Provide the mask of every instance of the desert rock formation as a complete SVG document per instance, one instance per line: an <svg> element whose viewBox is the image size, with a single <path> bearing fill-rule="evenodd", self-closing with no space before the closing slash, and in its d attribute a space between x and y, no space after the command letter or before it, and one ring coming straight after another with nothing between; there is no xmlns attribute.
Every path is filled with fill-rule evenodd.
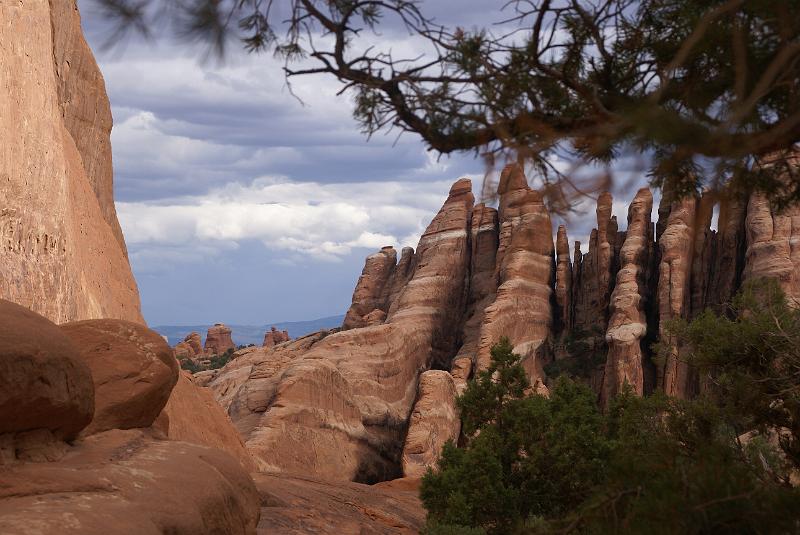
<svg viewBox="0 0 800 535"><path fill-rule="evenodd" d="M179 534L254 533L258 522L260 501L252 479L236 459L219 449L169 440L152 425L177 379L177 364L162 337L138 324L119 320L88 320L58 327L43 317L8 301L0 300L0 320L4 328L0 334L0 423L0 464L3 468L0 489L0 532L5 534L50 533L100 534L171 533Z"/></svg>
<svg viewBox="0 0 800 535"><path fill-rule="evenodd" d="M286 330L282 331L278 331L276 327L272 326L270 330L266 332L264 338L263 347L271 347L277 344L290 341L289 333Z"/></svg>
<svg viewBox="0 0 800 535"><path fill-rule="evenodd" d="M386 247L367 258L342 329L320 332L271 347L251 348L220 370L202 376L235 425L260 470L303 474L334 480L370 482L394 478L403 473L417 476L436 463L436 454L444 440L459 438L454 398L465 389L471 376L488 365L490 347L507 335L522 358L535 392L546 393L551 359L569 357L567 340L583 340L592 353L587 380L603 403L629 384L639 395L660 389L679 397L692 397L703 384L680 358L681 347L673 347L661 369L652 348L672 318L690 319L709 306L721 312L745 279L761 276L777 277L791 297L795 291L794 244L799 234L792 209L780 213L755 196L748 204L733 197L702 195L681 200L665 194L653 222L653 196L647 187L638 192L628 207L627 227L619 230L610 193L598 196L597 227L591 233L585 255L577 242L571 259L566 226L555 232L540 194L530 188L520 167L506 166L500 178L498 209L473 203L468 180L455 182L444 205L424 233L416 251L404 249L398 262L394 248ZM718 205L717 229L711 224Z"/></svg>
<svg viewBox="0 0 800 535"><path fill-rule="evenodd" d="M417 398L410 419L402 453L402 468L404 477L421 478L429 466L434 466L444 444L448 441L457 442L461 427L458 411L455 403L456 395L456 386L452 375L446 371L438 370L429 370L420 375Z"/></svg>
<svg viewBox="0 0 800 535"><path fill-rule="evenodd" d="M0 95L0 144L3 148L0 164L0 194L4 202L0 210L0 297L16 302L57 322L97 318L117 318L143 323L136 283L132 275L113 203L110 142L111 114L102 77L81 32L75 0L36 1L0 4L0 43L0 79L5 80Z"/></svg>
<svg viewBox="0 0 800 535"><path fill-rule="evenodd" d="M204 352L208 354L217 355L221 355L230 349L231 350L235 349L235 346L232 340L231 334L232 332L230 328L221 323L218 323L208 329L206 339L204 346Z"/></svg>
<svg viewBox="0 0 800 535"><path fill-rule="evenodd" d="M621 391L626 382L632 387L633 391L641 395L644 391L644 367L642 345L642 340L647 332L647 324L644 307L648 298L647 284L649 264L651 259L653 234L654 229L650 219L652 208L652 194L648 188L642 188L636 195L629 208L626 236L620 252L620 269L617 274L616 284L610 299L610 317L606 338L609 348L605 371L602 396L606 401Z"/></svg>

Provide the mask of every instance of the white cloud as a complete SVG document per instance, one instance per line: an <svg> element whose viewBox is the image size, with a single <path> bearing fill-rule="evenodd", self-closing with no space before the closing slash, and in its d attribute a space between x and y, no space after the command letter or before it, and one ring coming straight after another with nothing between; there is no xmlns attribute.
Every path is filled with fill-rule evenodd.
<svg viewBox="0 0 800 535"><path fill-rule="evenodd" d="M375 250L385 245L402 246L415 245L421 233L443 202L451 185L451 181L413 182L368 182L344 184L323 184L311 182L294 182L274 177L262 177L247 185L229 183L206 194L147 202L117 202L117 210L128 243L137 259L146 263L158 261L172 263L181 261L180 249L201 250L208 254L245 242L261 243L269 249L282 253L299 254L307 259L334 261L358 248ZM184 257L194 261L196 254Z"/></svg>

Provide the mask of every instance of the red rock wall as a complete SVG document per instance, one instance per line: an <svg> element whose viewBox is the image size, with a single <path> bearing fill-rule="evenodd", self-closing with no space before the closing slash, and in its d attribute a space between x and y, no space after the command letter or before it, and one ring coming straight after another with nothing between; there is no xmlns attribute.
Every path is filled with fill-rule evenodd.
<svg viewBox="0 0 800 535"><path fill-rule="evenodd" d="M110 109L102 78L88 47L82 37L78 13L73 0L35 0L23 3L3 2L0 6L0 81L0 198L0 296L23 305L56 322L105 317L142 322L137 285L130 270L113 203L109 137L111 125Z"/></svg>

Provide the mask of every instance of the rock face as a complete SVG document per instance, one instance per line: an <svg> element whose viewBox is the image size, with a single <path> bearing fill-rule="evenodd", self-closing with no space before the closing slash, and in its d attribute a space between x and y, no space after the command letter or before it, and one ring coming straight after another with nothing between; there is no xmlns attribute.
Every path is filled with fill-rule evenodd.
<svg viewBox="0 0 800 535"><path fill-rule="evenodd" d="M425 525L425 513L418 496L418 482L401 480L373 485L316 480L307 476L293 478L284 474L255 474L254 478L262 500L261 518L258 527L258 535L284 534L289 535L305 535L309 533L328 535L357 534L383 535L418 534Z"/></svg>
<svg viewBox="0 0 800 535"><path fill-rule="evenodd" d="M790 207L781 212L773 209L767 199L762 194L755 194L750 197L747 209L746 223L747 235L746 262L743 276L745 280L767 277L777 279L790 303L800 304L800 239L800 206Z"/></svg>
<svg viewBox="0 0 800 535"><path fill-rule="evenodd" d="M695 213L697 202L696 198L686 198L679 201L672 202L665 228L659 239L660 261L658 268L659 275L657 293L659 315L660 337L661 341L670 347L664 366L659 370L658 383L666 394L675 395L684 393L688 387L688 364L679 357L678 348L675 341L668 338L664 330L665 325L669 320L689 316L691 292L691 279L694 249ZM659 213L664 213L660 208Z"/></svg>
<svg viewBox="0 0 800 535"><path fill-rule="evenodd" d="M278 331L276 327L272 326L270 331L267 331L264 338L263 347L271 347L277 344L290 341L288 331Z"/></svg>
<svg viewBox="0 0 800 535"><path fill-rule="evenodd" d="M221 355L230 349L236 349L231 337L232 330L222 323L218 323L208 329L204 348L204 352L208 354Z"/></svg>
<svg viewBox="0 0 800 535"><path fill-rule="evenodd" d="M255 469L254 462L228 417L214 398L210 390L198 386L188 372L182 372L163 410L159 416L160 428L171 439L215 448L226 452L238 460L244 469L249 472Z"/></svg>
<svg viewBox="0 0 800 535"><path fill-rule="evenodd" d="M606 338L609 348L604 377L602 398L606 401L621 391L624 385L628 384L640 395L644 393L644 369L642 341L648 331L645 310L645 302L648 298L647 286L648 272L654 229L650 219L652 208L652 195L649 189L644 188L639 191L630 205L628 215L628 227L625 240L620 252L620 268L610 302L610 318Z"/></svg>
<svg viewBox="0 0 800 535"><path fill-rule="evenodd" d="M232 361L210 384L262 469L301 473L330 478L372 482L399 475L402 439L416 396L417 376L433 364L449 360L453 354L464 306L469 259L469 227L473 201L470 180L458 180L451 189L447 201L424 233L415 254L405 253L393 272L400 275L387 280L410 279L397 293L387 281L387 296L397 295L389 305L385 323L328 334L302 338L269 350L256 351Z"/></svg>
<svg viewBox="0 0 800 535"><path fill-rule="evenodd" d="M377 309L387 313L387 296L385 290L392 276L397 262L396 250L392 247L383 247L381 251L368 257L353 294L352 303L345 316L342 327L344 330L366 326L368 321L364 318Z"/></svg>
<svg viewBox="0 0 800 535"><path fill-rule="evenodd" d="M448 371L436 370L429 370L420 375L417 398L411 416L402 454L402 468L404 477L421 478L429 467L435 467L442 448L447 441L457 442L461 427L458 411L455 403L456 387L453 377Z"/></svg>
<svg viewBox="0 0 800 535"><path fill-rule="evenodd" d="M50 436L58 440L72 440L91 421L94 410L94 392L90 370L82 360L78 351L68 338L52 323L39 315L11 302L0 300L0 396L0 466L4 460L11 460L21 448L13 444L25 439L22 435L33 433Z"/></svg>
<svg viewBox="0 0 800 535"><path fill-rule="evenodd" d="M0 387L0 463L2 470L0 489L0 532L4 534L94 534L173 533L178 534L255 533L260 501L253 481L235 458L218 449L166 440L161 432L149 427L156 415L150 415L156 390L161 396L162 373L150 373L150 368L166 367L168 377L168 397L178 370L170 349L160 336L138 324L117 320L90 320L57 326L38 314L6 301L0 301ZM127 430L108 427L113 425L141 427ZM81 432L88 423L94 432ZM93 419L93 399L98 399ZM127 399L113 398L121 392Z"/></svg>
<svg viewBox="0 0 800 535"><path fill-rule="evenodd" d="M170 348L160 335L138 324L121 320L85 320L62 325L61 330L71 341L90 370L94 382L95 400L94 418L83 434L89 435L110 429L123 429L149 427L163 409L178 378L178 365Z"/></svg>
<svg viewBox="0 0 800 535"><path fill-rule="evenodd" d="M3 484L0 488L0 533L11 535L42 534L119 535L174 533L185 535L227 533L244 535L254 533L259 517L259 496L252 480L233 458L221 451L196 445L159 439L148 430L113 430L91 436L72 447L58 463L25 463L3 468Z"/></svg>
<svg viewBox="0 0 800 535"><path fill-rule="evenodd" d="M570 257L570 253L569 242L565 225L560 225L557 232L556 247L557 256L555 290L556 309L555 314L554 331L559 334L569 330L572 326L571 309L572 287L572 265Z"/></svg>
<svg viewBox="0 0 800 535"><path fill-rule="evenodd" d="M4 80L0 96L0 144L3 148L0 164L0 195L4 200L0 216L0 297L16 302L56 322L106 317L143 323L136 284L132 275L113 203L110 144L111 116L103 79L80 30L80 20L74 0L37 1L0 4L0 43L0 79Z"/></svg>
<svg viewBox="0 0 800 535"><path fill-rule="evenodd" d="M597 227L591 234L586 255L579 254L580 244L576 242L573 272L573 304L572 321L575 328L590 334L602 333L606 331L609 315L609 305L613 282L616 276L615 266L618 262L615 252L617 225L616 217L612 216L613 199L610 193L604 192L599 196L596 209Z"/></svg>
<svg viewBox="0 0 800 535"><path fill-rule="evenodd" d="M469 181L458 181L421 239L416 252L404 248L400 260L390 246L367 258L342 330L325 331L268 347L249 348L220 370L195 378L207 383L237 428L260 471L291 473L334 480L374 482L405 474L416 477L435 463L442 443L459 435L455 398L465 389L472 374L487 367L491 346L507 335L522 358L535 392L547 394L551 358L592 358L586 379L604 404L629 383L639 395L659 389L678 397L693 397L703 386L703 380L681 360L681 347L673 346L663 367L657 369L652 347L672 318L690 319L709 306L721 311L744 279L765 275L779 278L791 296L795 292L794 243L800 241L792 210L778 213L755 197L748 203L708 194L684 200L664 195L657 222L652 221L652 193L642 188L629 205L627 228L620 232L608 192L598 198L597 227L592 232L587 253L582 255L577 241L572 263L566 227L559 227L554 248L552 225L541 196L529 187L519 167L509 165L501 175L498 210L472 202ZM711 227L716 202L720 202L718 231ZM573 357L568 340L578 340L579 354Z"/></svg>
<svg viewBox="0 0 800 535"><path fill-rule="evenodd" d="M553 294L554 268L552 226L541 195L529 187L520 167L512 164L503 170L498 190L500 199L498 212L500 227L495 273L498 284L494 301L485 309L476 359L478 369L485 369L490 363L490 348L504 336L511 340L515 352L523 357L523 363L533 384L543 381L542 366L550 356L546 342L550 336L552 321L551 298Z"/></svg>

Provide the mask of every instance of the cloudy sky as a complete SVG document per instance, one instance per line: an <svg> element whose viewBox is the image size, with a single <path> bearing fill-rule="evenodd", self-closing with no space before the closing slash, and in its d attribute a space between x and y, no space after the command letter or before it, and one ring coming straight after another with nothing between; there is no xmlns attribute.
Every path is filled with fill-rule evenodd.
<svg viewBox="0 0 800 535"><path fill-rule="evenodd" d="M477 192L483 177L483 162L468 155L437 159L425 150L418 138L393 132L366 140L351 117L351 100L336 96L337 81L320 76L295 79L292 89L300 101L289 93L278 61L267 55L249 55L232 47L224 63L203 61L198 49L161 39L149 42L130 40L123 46L104 49L109 30L90 0L79 0L84 30L104 75L115 121L112 134L117 208L140 291L144 315L150 325L200 324L218 322L250 324L311 319L344 313L366 256L384 245L413 245L443 201L450 184L461 176L471 176ZM468 27L500 18L497 11L504 0L428 0L426 7L440 22ZM415 51L418 44L401 30L389 27L374 39L395 51ZM570 237L585 242L593 217L593 205L584 215L576 214L570 223ZM627 204L617 202L614 213L624 222Z"/></svg>

